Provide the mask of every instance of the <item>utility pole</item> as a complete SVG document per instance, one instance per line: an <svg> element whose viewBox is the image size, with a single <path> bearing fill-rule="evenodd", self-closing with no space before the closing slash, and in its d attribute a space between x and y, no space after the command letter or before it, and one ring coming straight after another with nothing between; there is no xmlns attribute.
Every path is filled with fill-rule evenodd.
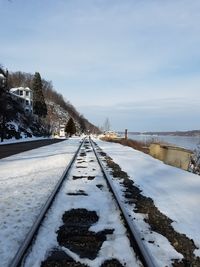
<svg viewBox="0 0 200 267"><path fill-rule="evenodd" d="M125 129L125 140L127 140L128 136L128 129Z"/></svg>

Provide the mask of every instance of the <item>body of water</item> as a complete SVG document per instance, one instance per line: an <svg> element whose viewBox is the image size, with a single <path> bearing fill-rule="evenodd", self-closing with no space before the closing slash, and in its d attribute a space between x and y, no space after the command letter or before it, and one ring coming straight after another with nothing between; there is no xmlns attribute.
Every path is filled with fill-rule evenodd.
<svg viewBox="0 0 200 267"><path fill-rule="evenodd" d="M192 150L196 149L198 144L200 144L200 136L179 136L161 135L151 135L137 134L133 134L129 133L128 136L129 139L131 139L139 141L147 142L152 140L162 142L168 143L174 145L188 149Z"/></svg>

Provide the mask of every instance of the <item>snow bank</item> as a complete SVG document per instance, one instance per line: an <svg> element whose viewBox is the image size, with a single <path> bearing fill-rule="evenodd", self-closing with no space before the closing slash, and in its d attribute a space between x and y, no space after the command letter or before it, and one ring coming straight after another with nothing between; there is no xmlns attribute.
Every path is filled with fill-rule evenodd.
<svg viewBox="0 0 200 267"><path fill-rule="evenodd" d="M200 176L195 175L177 168L166 165L162 162L153 158L150 156L143 153L122 145L95 140L100 147L125 171L127 172L130 177L140 188L145 196L151 197L159 210L174 221L172 224L176 231L186 234L189 238L193 239L197 247L200 248L200 233L199 229L200 223L200 215L199 211L200 201ZM196 250L196 255L200 255L200 249Z"/></svg>
<svg viewBox="0 0 200 267"><path fill-rule="evenodd" d="M62 174L67 164L71 159L79 144L80 139L75 138L62 142L25 152L0 160L0 240L0 266L3 267L7 266L16 252L24 238L25 234L29 231L32 224L36 218L41 208L48 197L54 186Z"/></svg>

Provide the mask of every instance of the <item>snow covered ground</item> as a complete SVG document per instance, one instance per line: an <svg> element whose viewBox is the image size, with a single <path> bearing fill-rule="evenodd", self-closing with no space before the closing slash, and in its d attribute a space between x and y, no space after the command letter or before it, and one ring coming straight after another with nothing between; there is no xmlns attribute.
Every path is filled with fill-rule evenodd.
<svg viewBox="0 0 200 267"><path fill-rule="evenodd" d="M166 165L160 161L155 159L148 155L128 147L123 146L119 144L105 142L98 140L94 141L124 170L141 190L143 195L147 196L153 199L155 204L159 210L174 221L172 224L175 230L180 233L185 233L190 238L194 240L196 246L200 248L200 215L199 211L200 201L200 177L191 173L182 170L177 168ZM154 240L158 240L162 242L169 257L180 258L180 254L175 252L167 241L159 235L153 236ZM163 265L163 260L167 262L167 258L165 259L166 255L157 255L157 260L159 263L159 257L161 257ZM200 256L200 249L194 251L197 256ZM152 251L156 248L151 247ZM159 252L157 249L154 254Z"/></svg>
<svg viewBox="0 0 200 267"><path fill-rule="evenodd" d="M94 153L85 149L81 149L81 153L86 151L86 156L83 163L76 162L75 166L71 170L69 177L63 186L62 189L49 212L47 218L40 229L39 234L29 256L25 262L25 267L37 267L41 266L41 262L44 261L50 251L54 248L59 248L66 252L70 256L77 261L92 267L99 267L105 260L114 258L117 259L128 267L137 267L141 266L138 260L137 260L134 252L130 246L130 243L126 235L126 230L123 224L122 224L119 211L107 187L107 185L99 166L95 158ZM64 247L59 247L57 240L57 232L60 226L63 224L62 219L64 212L73 209L81 208L96 212L99 217L99 221L90 227L90 231L99 232L105 229L114 229L114 233L109 235L108 236L106 241L104 241L98 255L93 261L86 258L81 258L76 254ZM67 195L71 192L73 194L81 190L88 195L87 196L81 195ZM73 176L83 176L86 178L73 179ZM94 179L87 179L87 177L94 177ZM97 188L99 184L101 184L102 188ZM77 165L81 168L76 168Z"/></svg>
<svg viewBox="0 0 200 267"><path fill-rule="evenodd" d="M79 144L80 140L79 138L73 138L66 141L43 147L25 152L9 157L0 160L0 259L0 267L6 267L19 247L25 235L29 230L32 224L36 218L42 206L48 197L54 186L62 174L68 163L71 159Z"/></svg>
<svg viewBox="0 0 200 267"><path fill-rule="evenodd" d="M0 267L7 267L13 256L19 247L25 235L29 230L39 211L73 155L80 141L77 137L66 141L19 154L6 158L0 160ZM125 171L129 174L130 178L139 186L145 196L151 197L159 210L173 220L173 226L177 232L184 233L189 237L193 239L197 247L200 247L200 230L199 232L200 218L199 208L200 202L200 177L176 168L163 164L162 162L134 149L117 144L104 142L99 140L95 140L102 149ZM110 201L106 191L99 190L96 186L96 179L89 182L93 183L97 191L92 192L87 185L87 181L75 180L70 179L63 195L66 202L65 207L59 206L56 212L61 214L66 209L80 207L92 209L92 203L95 203L98 214L103 220L92 228L95 231L99 231L103 227L113 222L117 219L117 215L113 215L114 209L111 203L108 211L105 207ZM137 213L137 220L140 224L145 240L154 240L154 244L147 243L159 266L170 266L170 260L173 258L181 258L182 256L176 252L165 237L155 233L150 233L148 228L143 220L143 215ZM87 192L90 197L90 201L85 201L85 196L76 196L76 202L65 193L75 191L77 187ZM103 247L103 251L108 250L108 256L122 249L113 243L113 249L109 248L112 241ZM86 164L90 168L82 170L94 175L99 176L97 166ZM49 237L49 246L55 245L55 234ZM96 267L104 259L101 256L94 263ZM40 250L40 259L44 258L44 251ZM38 254L33 254L30 260L36 259ZM50 228L43 229L45 236ZM195 254L200 256L200 250L196 249ZM123 254L119 252L122 262L124 261ZM116 231L123 231L120 227ZM162 245L156 248L155 244ZM51 223L48 227L56 227L51 225ZM76 257L72 252L71 256ZM97 169L94 173L92 169ZM41 238L41 248L43 243ZM120 184L117 189L120 190ZM92 159L88 157L88 161ZM27 262L28 266L32 266Z"/></svg>

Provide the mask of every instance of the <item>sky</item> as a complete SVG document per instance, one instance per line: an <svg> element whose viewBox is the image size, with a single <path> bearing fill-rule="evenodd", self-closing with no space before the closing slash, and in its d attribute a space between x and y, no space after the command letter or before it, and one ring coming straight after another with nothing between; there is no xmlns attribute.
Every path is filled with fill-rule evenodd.
<svg viewBox="0 0 200 267"><path fill-rule="evenodd" d="M200 0L76 0L0 0L0 16L1 20L0 35L0 63L10 71L39 72L44 79L52 81L55 89L74 105L88 120L98 126L102 126L108 117L113 130L146 131L168 131L200 129L200 29Z"/></svg>

